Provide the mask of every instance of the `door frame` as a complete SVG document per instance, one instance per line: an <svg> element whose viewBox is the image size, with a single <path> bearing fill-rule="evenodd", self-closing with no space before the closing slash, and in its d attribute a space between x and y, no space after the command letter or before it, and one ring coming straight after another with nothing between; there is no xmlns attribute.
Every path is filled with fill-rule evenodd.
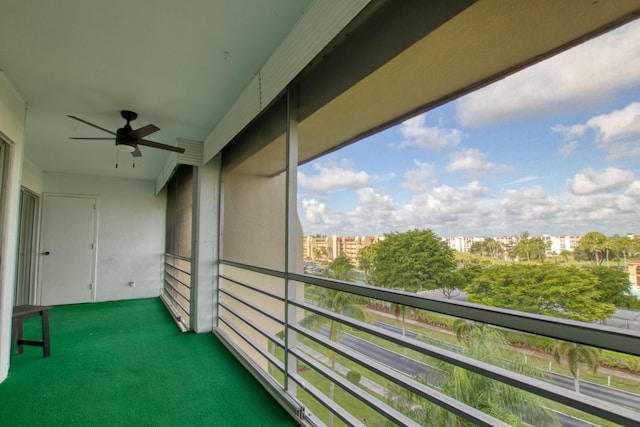
<svg viewBox="0 0 640 427"><path fill-rule="evenodd" d="M46 228L46 202L49 197L58 197L90 199L94 200L94 225L93 236L94 246L92 264L92 273L91 278L92 282L91 295L91 302L95 303L97 299L97 267L98 247L99 195L83 194L61 193L43 193L42 198L41 218L40 223L41 224L38 251L38 259L37 292L38 303L42 304L42 291L43 287L42 280L42 274L38 274L42 271L43 258L42 257L44 249L42 246L44 241L44 235Z"/></svg>
<svg viewBox="0 0 640 427"><path fill-rule="evenodd" d="M41 195L34 192L23 186L22 185L20 192L19 219L18 240L18 252L24 240L23 230L26 225L31 229L31 249L28 255L30 266L28 273L27 288L28 299L27 304L37 304L39 270L38 268L40 237L41 205L42 199ZM17 258L14 303L18 301L18 293L25 284L20 282L21 276L21 272L25 257L19 253ZM25 218L23 208L24 210L23 199L25 193L34 199L34 212L27 225L23 222Z"/></svg>

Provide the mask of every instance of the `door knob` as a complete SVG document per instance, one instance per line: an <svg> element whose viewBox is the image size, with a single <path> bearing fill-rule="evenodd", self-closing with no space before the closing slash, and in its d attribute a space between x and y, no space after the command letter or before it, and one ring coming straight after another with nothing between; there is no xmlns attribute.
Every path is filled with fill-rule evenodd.
<svg viewBox="0 0 640 427"><path fill-rule="evenodd" d="M50 255L50 251L46 251L41 254L43 255Z"/></svg>

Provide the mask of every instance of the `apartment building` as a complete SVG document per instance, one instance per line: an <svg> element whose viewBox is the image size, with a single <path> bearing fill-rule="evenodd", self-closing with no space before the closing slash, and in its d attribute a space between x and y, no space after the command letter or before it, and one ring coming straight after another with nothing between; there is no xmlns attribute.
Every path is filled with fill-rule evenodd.
<svg viewBox="0 0 640 427"><path fill-rule="evenodd" d="M451 237L443 238L443 241L445 241L451 249L461 252L469 252L473 244L477 242L481 242L485 241L485 237L466 237L461 236L457 237Z"/></svg>
<svg viewBox="0 0 640 427"><path fill-rule="evenodd" d="M343 236L333 235L330 237L308 236L304 236L303 247L304 258L316 261L325 262L329 262L342 255L346 256L353 265L359 266L358 255L361 249L378 242L385 237L379 236Z"/></svg>
<svg viewBox="0 0 640 427"><path fill-rule="evenodd" d="M564 251L573 252L576 248L580 239L584 236L580 235L562 235L554 236L547 234L536 236L531 236L531 238L537 238L543 240L547 246L547 255L558 255Z"/></svg>

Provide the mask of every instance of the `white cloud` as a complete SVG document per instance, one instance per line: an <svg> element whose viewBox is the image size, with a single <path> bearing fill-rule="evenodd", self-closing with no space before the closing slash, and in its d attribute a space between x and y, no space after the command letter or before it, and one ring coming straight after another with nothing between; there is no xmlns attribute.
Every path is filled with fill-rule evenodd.
<svg viewBox="0 0 640 427"><path fill-rule="evenodd" d="M532 221L549 220L557 215L561 210L561 206L559 202L546 194L542 187L538 186L526 187L515 190L507 190L504 199L499 203L507 216L515 217L518 221Z"/></svg>
<svg viewBox="0 0 640 427"><path fill-rule="evenodd" d="M402 215L405 219L406 225L410 227L425 227L425 223L430 227L434 227L459 220L462 216L466 216L476 211L476 198L486 194L488 190L475 181L464 187L456 188L446 185L436 187L429 191L419 194L414 195L409 203L402 207Z"/></svg>
<svg viewBox="0 0 640 427"><path fill-rule="evenodd" d="M567 180L567 185L571 192L577 195L583 195L597 193L614 191L629 186L633 181L635 177L634 172L612 167L600 170L595 170L591 168L586 168L575 175L573 179Z"/></svg>
<svg viewBox="0 0 640 427"><path fill-rule="evenodd" d="M307 175L302 172L298 172L298 183L303 188L318 193L326 194L326 193L342 189L355 189L365 187L371 182L372 178L366 171L356 171L350 161L344 159L339 162L326 164L319 162L314 163L314 168L318 173L315 175Z"/></svg>
<svg viewBox="0 0 640 427"><path fill-rule="evenodd" d="M354 225L361 227L360 234L371 234L375 230L379 232L386 232L398 228L401 221L398 216L397 208L395 202L391 196L378 193L373 188L363 188L356 191L358 204L355 209L346 213Z"/></svg>
<svg viewBox="0 0 640 427"><path fill-rule="evenodd" d="M566 158L572 156L579 144L578 140L586 136L589 130L595 135L594 142L596 146L608 152L607 159L612 160L633 157L640 157L640 102L634 102L619 110L615 110L606 114L602 114L591 118L584 123L570 126L556 125L551 130L563 136L563 143L558 150L559 154Z"/></svg>
<svg viewBox="0 0 640 427"><path fill-rule="evenodd" d="M405 174L404 178L405 178L401 185L403 188L416 193L420 193L432 188L438 181L437 173L435 165L431 163L421 162L415 159L414 162L418 169L408 169Z"/></svg>
<svg viewBox="0 0 640 427"><path fill-rule="evenodd" d="M460 188L462 192L473 198L477 198L485 196L489 193L489 189L483 186L477 181L472 181L464 187Z"/></svg>
<svg viewBox="0 0 640 427"><path fill-rule="evenodd" d="M306 221L311 224L322 224L328 220L327 209L325 204L320 202L315 199L302 199L302 206L304 210L304 216Z"/></svg>
<svg viewBox="0 0 640 427"><path fill-rule="evenodd" d="M372 208L385 210L389 210L394 208L394 202L392 198L388 195L382 195L377 193L371 188L363 188L356 191L359 205L364 205L368 208Z"/></svg>
<svg viewBox="0 0 640 427"><path fill-rule="evenodd" d="M584 125L574 125L570 126L560 125L556 125L551 128L552 131L563 134L563 141L567 142L571 141L575 138L582 137L585 133L588 127Z"/></svg>
<svg viewBox="0 0 640 427"><path fill-rule="evenodd" d="M640 83L640 22L634 22L533 66L462 98L457 102L458 118L461 124L469 127L500 123L515 118L554 114L569 109L596 102L600 98Z"/></svg>
<svg viewBox="0 0 640 427"><path fill-rule="evenodd" d="M402 148L409 146L415 146L434 151L439 151L445 148L457 146L462 139L463 135L461 131L457 129L451 129L441 128L437 126L433 127L426 126L426 114L421 114L403 122L399 129L404 139L397 147Z"/></svg>
<svg viewBox="0 0 640 427"><path fill-rule="evenodd" d="M311 231L312 233L325 234L344 233L353 229L353 225L350 221L348 217L341 212L331 210L326 204L315 199L302 199L300 203L303 212L302 216L309 229L304 232Z"/></svg>
<svg viewBox="0 0 640 427"><path fill-rule="evenodd" d="M572 156L578 148L579 144L577 141L571 141L563 144L559 147L558 152L559 155L566 159Z"/></svg>
<svg viewBox="0 0 640 427"><path fill-rule="evenodd" d="M529 175L504 184L506 186L521 184L537 180L540 178L537 176Z"/></svg>
<svg viewBox="0 0 640 427"><path fill-rule="evenodd" d="M611 160L628 157L640 157L640 103L636 102L630 104L621 110L616 110L608 114L599 115L588 120L587 125L596 132L596 144L609 152L608 158Z"/></svg>
<svg viewBox="0 0 640 427"><path fill-rule="evenodd" d="M476 149L465 149L463 150L451 153L450 157L450 161L446 168L447 172L461 172L473 176L485 176L489 174L506 171L510 168L504 165L499 165L486 161L486 154Z"/></svg>

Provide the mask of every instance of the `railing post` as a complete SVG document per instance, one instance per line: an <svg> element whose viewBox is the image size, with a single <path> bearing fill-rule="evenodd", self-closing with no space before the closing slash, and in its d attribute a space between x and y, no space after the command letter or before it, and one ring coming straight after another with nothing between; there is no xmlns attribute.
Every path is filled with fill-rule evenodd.
<svg viewBox="0 0 640 427"><path fill-rule="evenodd" d="M289 350L296 347L296 332L289 327L292 324L296 323L298 309L288 302L295 300L298 289L298 283L289 279L289 273L296 270L298 256L297 215L297 174L298 152L298 112L297 93L294 87L290 85L287 90L286 139L286 179L285 252L285 356L285 386L289 395L296 396L296 383L290 379L289 374L296 371L297 359Z"/></svg>

